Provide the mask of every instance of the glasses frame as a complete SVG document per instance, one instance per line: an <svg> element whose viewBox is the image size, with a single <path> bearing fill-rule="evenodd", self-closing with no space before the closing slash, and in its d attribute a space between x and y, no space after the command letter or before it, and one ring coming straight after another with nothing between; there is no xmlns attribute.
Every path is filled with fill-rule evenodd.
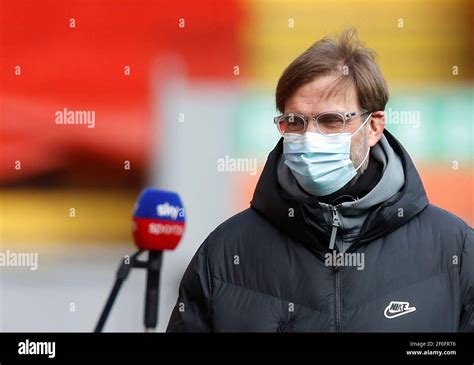
<svg viewBox="0 0 474 365"><path fill-rule="evenodd" d="M319 113L311 117L311 121L313 121L316 128L320 134L326 135L327 133L322 132L319 126L318 120L321 116L329 114L337 114L341 116L343 120L343 126L342 131L334 134L339 134L345 132L346 122L354 117L363 115L369 113L367 110L362 110L357 112L348 112L330 111ZM274 117L274 123L276 124L277 128L282 136L285 134L281 131L280 126L281 118L290 116L296 116L302 118L304 122L304 131L300 134L304 134L306 132L308 124L309 124L308 119L306 116L296 113L287 113Z"/></svg>

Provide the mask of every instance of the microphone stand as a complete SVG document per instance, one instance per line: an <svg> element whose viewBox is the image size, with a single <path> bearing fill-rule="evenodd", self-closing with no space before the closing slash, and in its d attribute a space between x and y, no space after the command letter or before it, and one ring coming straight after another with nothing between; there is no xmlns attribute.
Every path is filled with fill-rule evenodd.
<svg viewBox="0 0 474 365"><path fill-rule="evenodd" d="M117 271L114 284L95 328L94 332L98 333L101 332L109 315L113 305L124 281L127 279L131 268L143 268L148 270L147 280L145 298L145 311L144 316L145 328L147 332L152 332L155 330L157 323L158 303L159 279L162 257L162 251L149 251L148 261L142 261L137 259L145 250L139 250L130 257L129 262L126 262L126 258L124 257Z"/></svg>
<svg viewBox="0 0 474 365"><path fill-rule="evenodd" d="M159 289L160 272L162 259L162 251L149 251L147 271L147 278L145 296L144 321L146 332L153 332L156 327L158 319Z"/></svg>

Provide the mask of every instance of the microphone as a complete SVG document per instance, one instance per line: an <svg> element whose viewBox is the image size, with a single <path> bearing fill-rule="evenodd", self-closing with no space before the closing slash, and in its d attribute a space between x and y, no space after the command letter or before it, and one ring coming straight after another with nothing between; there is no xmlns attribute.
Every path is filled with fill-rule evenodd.
<svg viewBox="0 0 474 365"><path fill-rule="evenodd" d="M145 327L147 331L153 330L157 324L159 297L159 284L162 255L163 250L172 250L176 248L181 239L184 232L185 224L184 208L180 199L177 193L149 188L146 188L141 194L136 205L133 217L132 229L135 244L140 250L149 250L148 259L145 298L144 321Z"/></svg>
<svg viewBox="0 0 474 365"><path fill-rule="evenodd" d="M178 193L150 188L146 188L140 195L134 208L132 220L132 231L135 244L139 250L130 257L124 258L116 274L116 280L96 326L95 332L101 332L120 289L127 277L131 268L147 268L147 275L145 295L144 322L146 331L153 331L156 327L158 318L159 288L160 274L163 250L174 250L181 240L185 227L185 217L184 208ZM148 261L141 261L137 259L144 251L148 251Z"/></svg>
<svg viewBox="0 0 474 365"><path fill-rule="evenodd" d="M180 198L177 193L150 188L146 188L141 194L136 204L133 216L132 228L135 244L139 249L156 251L171 250L175 249L181 239L184 232L185 222L184 209Z"/></svg>

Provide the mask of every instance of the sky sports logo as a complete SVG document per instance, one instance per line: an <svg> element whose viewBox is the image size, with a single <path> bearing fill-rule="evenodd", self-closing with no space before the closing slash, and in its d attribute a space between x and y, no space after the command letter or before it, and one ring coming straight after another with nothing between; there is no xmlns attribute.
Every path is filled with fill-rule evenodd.
<svg viewBox="0 0 474 365"><path fill-rule="evenodd" d="M156 210L158 217L163 218L170 218L174 220L175 220L179 217L184 217L184 208L177 206L170 205L167 201L163 204L158 204Z"/></svg>
<svg viewBox="0 0 474 365"><path fill-rule="evenodd" d="M158 236L159 235L171 235L182 236L184 232L184 226L179 224L171 224L153 223L149 223L148 226L148 232L149 234Z"/></svg>

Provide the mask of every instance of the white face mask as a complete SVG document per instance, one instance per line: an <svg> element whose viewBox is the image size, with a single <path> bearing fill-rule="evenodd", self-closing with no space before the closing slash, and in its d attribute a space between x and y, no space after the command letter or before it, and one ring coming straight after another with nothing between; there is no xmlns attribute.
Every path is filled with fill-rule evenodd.
<svg viewBox="0 0 474 365"><path fill-rule="evenodd" d="M285 163L290 169L300 185L309 193L316 196L323 196L331 194L342 188L345 185L355 176L357 171L364 163L369 156L370 146L363 160L359 166L355 168L350 158L352 136L356 134L367 122L371 118L371 113L354 133L322 134L311 132L307 132L303 134L298 134L284 133L283 150L285 159Z"/></svg>

